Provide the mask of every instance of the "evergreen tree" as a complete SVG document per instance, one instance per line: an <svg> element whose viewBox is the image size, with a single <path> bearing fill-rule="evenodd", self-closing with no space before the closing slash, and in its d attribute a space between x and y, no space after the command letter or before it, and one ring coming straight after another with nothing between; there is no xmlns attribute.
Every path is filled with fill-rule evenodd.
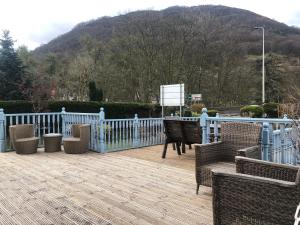
<svg viewBox="0 0 300 225"><path fill-rule="evenodd" d="M5 30L2 35L0 39L0 80L1 78L0 87L0 100L14 100L23 99L22 89L22 85L24 73L24 68L22 62L19 57L14 48L14 42L10 36L9 31Z"/></svg>
<svg viewBox="0 0 300 225"><path fill-rule="evenodd" d="M96 86L96 85L94 81L90 81L92 82L89 82L89 95L90 101L102 101L103 99L103 93L102 89L98 89Z"/></svg>

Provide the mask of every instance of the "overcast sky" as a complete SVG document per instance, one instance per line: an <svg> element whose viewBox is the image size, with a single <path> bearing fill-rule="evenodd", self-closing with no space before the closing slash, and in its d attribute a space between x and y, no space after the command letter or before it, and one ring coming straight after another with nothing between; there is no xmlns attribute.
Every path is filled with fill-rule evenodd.
<svg viewBox="0 0 300 225"><path fill-rule="evenodd" d="M207 4L223 5L246 9L287 24L300 27L300 0L286 0L284 1L278 0L208 0L118 0L29 0L0 0L1 9L0 16L0 30L7 29L11 32L11 36L17 41L16 46L25 45L32 49L36 48L41 44L45 44L55 37L68 31L78 23L104 16L113 16L140 9L152 9L157 10L176 5L183 6L191 6Z"/></svg>

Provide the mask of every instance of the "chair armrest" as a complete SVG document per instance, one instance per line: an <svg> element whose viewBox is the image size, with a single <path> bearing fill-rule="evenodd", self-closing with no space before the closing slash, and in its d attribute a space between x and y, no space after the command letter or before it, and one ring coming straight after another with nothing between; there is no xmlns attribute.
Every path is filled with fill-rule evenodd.
<svg viewBox="0 0 300 225"><path fill-rule="evenodd" d="M284 181L295 182L296 180L297 173L299 169L300 168L296 166L279 164L260 160L238 156L234 159L236 159L236 169L238 173L247 174L262 177L275 179Z"/></svg>
<svg viewBox="0 0 300 225"><path fill-rule="evenodd" d="M234 224L238 222L238 224L253 224L248 222L253 220L254 224L293 224L294 220L294 216L298 203L299 205L300 192L295 182L290 182L254 176L250 175L218 172L213 172L212 183L214 224L218 225L225 224Z"/></svg>
<svg viewBox="0 0 300 225"><path fill-rule="evenodd" d="M261 159L261 148L258 144L257 146L248 147L243 149L238 150L237 153L238 156L249 157L247 158Z"/></svg>
<svg viewBox="0 0 300 225"><path fill-rule="evenodd" d="M200 166L214 162L220 161L223 158L225 145L224 144L223 142L215 142L217 143L203 144L196 144L195 147L196 167L196 168Z"/></svg>

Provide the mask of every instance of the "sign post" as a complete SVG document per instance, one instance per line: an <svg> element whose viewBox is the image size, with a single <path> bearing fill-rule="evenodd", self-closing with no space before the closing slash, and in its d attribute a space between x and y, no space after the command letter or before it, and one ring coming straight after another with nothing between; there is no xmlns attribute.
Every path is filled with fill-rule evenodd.
<svg viewBox="0 0 300 225"><path fill-rule="evenodd" d="M172 85L161 85L160 88L160 104L162 107L162 117L164 117L164 107L167 106L179 106L180 108L180 116L182 116L182 106L184 106L184 84L176 84Z"/></svg>

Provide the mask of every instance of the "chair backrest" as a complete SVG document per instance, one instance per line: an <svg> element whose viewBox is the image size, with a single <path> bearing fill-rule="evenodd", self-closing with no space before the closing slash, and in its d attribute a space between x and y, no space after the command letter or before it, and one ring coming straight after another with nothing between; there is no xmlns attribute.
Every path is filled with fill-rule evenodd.
<svg viewBox="0 0 300 225"><path fill-rule="evenodd" d="M72 124L71 131L72 129L72 136L76 138L80 138L80 126L83 124Z"/></svg>
<svg viewBox="0 0 300 225"><path fill-rule="evenodd" d="M165 120L163 121L164 125L164 128L167 139L172 142L174 141L174 142L178 141L182 141L183 136L181 122L180 120Z"/></svg>
<svg viewBox="0 0 300 225"><path fill-rule="evenodd" d="M182 126L183 138L185 143L188 144L192 144L196 143L201 144L201 137L200 124L199 120L197 121L181 121Z"/></svg>
<svg viewBox="0 0 300 225"><path fill-rule="evenodd" d="M80 140L83 144L88 145L90 141L90 125L88 124L81 124L80 128L79 126L80 132Z"/></svg>
<svg viewBox="0 0 300 225"><path fill-rule="evenodd" d="M24 124L20 125L16 125L12 126L12 132L14 136L14 141L18 139L25 138L35 137L34 136L34 125L32 124Z"/></svg>
<svg viewBox="0 0 300 225"><path fill-rule="evenodd" d="M235 159L234 158L237 154L237 150L248 147L255 146L260 144L261 136L261 130L262 126L259 124L252 123L230 122L226 122L221 124L221 141L225 143L230 149L229 154L228 156L233 160Z"/></svg>

